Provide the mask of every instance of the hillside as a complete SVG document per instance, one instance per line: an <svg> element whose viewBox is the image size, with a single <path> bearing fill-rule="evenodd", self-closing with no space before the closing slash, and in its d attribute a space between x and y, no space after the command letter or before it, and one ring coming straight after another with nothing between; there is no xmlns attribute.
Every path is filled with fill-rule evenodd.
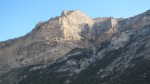
<svg viewBox="0 0 150 84"><path fill-rule="evenodd" d="M150 22L150 10L138 15L126 19L109 17L101 17L92 19L82 12L78 10L70 11L64 10L60 16L52 18L45 22L39 22L31 32L24 36L14 39L0 42L0 84L150 84Z"/></svg>

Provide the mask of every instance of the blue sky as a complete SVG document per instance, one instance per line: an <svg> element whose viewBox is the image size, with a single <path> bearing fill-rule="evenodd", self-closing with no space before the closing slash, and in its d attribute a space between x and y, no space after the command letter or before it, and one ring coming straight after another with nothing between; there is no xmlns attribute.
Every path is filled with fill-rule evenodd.
<svg viewBox="0 0 150 84"><path fill-rule="evenodd" d="M143 12L150 9L150 0L0 0L0 41L4 41L5 40L14 38L25 35L33 29L36 23L37 23L40 21L45 21L51 18L52 17L58 16L60 15L62 10L74 10L78 9L82 11L92 18L97 17L110 17L108 16L117 17L126 17L124 18L130 17Z"/></svg>

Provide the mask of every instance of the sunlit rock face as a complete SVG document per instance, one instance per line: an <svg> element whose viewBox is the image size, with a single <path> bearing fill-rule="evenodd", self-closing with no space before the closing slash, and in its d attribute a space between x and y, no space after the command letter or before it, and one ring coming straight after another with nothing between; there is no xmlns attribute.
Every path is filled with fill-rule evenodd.
<svg viewBox="0 0 150 84"><path fill-rule="evenodd" d="M149 73L150 65L150 29L150 11L147 11L141 14L125 19L121 18L105 17L100 17L92 19L82 12L78 10L68 11L69 10L64 10L59 17L52 18L45 22L39 22L31 32L24 36L18 38L0 42L0 84L99 84L97 83L104 84L149 84L150 72Z"/></svg>
<svg viewBox="0 0 150 84"><path fill-rule="evenodd" d="M6 42L1 42L0 47L1 45L0 53L1 65L0 67L3 68L5 67L5 71L9 70L11 68L35 64L41 64L49 62L52 62L58 59L63 56L72 49L76 48L77 47L82 47L87 46L89 45L85 43L83 39L79 34L80 33L82 29L81 29L84 24L93 24L94 22L93 20L80 11L78 10L74 10L76 11L63 11L61 16L55 18L51 18L51 19L45 22L39 22L31 32L25 36L16 39L5 41Z"/></svg>

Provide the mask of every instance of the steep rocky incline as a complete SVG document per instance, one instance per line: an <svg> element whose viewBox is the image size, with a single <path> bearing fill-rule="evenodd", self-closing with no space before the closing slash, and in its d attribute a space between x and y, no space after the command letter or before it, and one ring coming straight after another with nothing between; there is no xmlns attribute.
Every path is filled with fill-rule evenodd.
<svg viewBox="0 0 150 84"><path fill-rule="evenodd" d="M100 18L91 19L79 10L71 11L64 10L60 17L52 18L46 22L42 22L38 23L34 29L30 33L25 36L11 40L6 41L0 43L0 73L3 73L0 77L0 84L150 84L150 22L150 10L136 16L125 19L116 19L112 17ZM10 72L5 73L6 70Z"/></svg>
<svg viewBox="0 0 150 84"><path fill-rule="evenodd" d="M25 36L16 39L5 41L0 43L0 73L4 71L7 71L11 69L12 68L23 66L31 65L36 64L42 64L55 61L56 60L63 56L72 49L79 47L83 48L84 46L88 46L86 47L90 46L86 44L85 41L79 34L81 31L81 29L82 25L87 24L93 24L93 20L92 19L88 17L83 13L78 10L74 11L63 11L61 16L60 17L52 18L49 21L45 22L39 22L31 32Z"/></svg>

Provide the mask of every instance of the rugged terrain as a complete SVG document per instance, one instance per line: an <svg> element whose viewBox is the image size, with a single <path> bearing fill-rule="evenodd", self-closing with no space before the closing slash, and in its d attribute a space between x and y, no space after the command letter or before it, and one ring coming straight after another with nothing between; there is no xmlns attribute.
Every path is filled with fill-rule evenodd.
<svg viewBox="0 0 150 84"><path fill-rule="evenodd" d="M68 11L66 10L62 12L61 16L53 18L45 22L39 22L31 32L24 36L14 39L0 42L0 84L150 84L150 10L138 15L126 19L120 18L107 17L101 18L96 18L92 19L85 14L78 10L72 11Z"/></svg>

